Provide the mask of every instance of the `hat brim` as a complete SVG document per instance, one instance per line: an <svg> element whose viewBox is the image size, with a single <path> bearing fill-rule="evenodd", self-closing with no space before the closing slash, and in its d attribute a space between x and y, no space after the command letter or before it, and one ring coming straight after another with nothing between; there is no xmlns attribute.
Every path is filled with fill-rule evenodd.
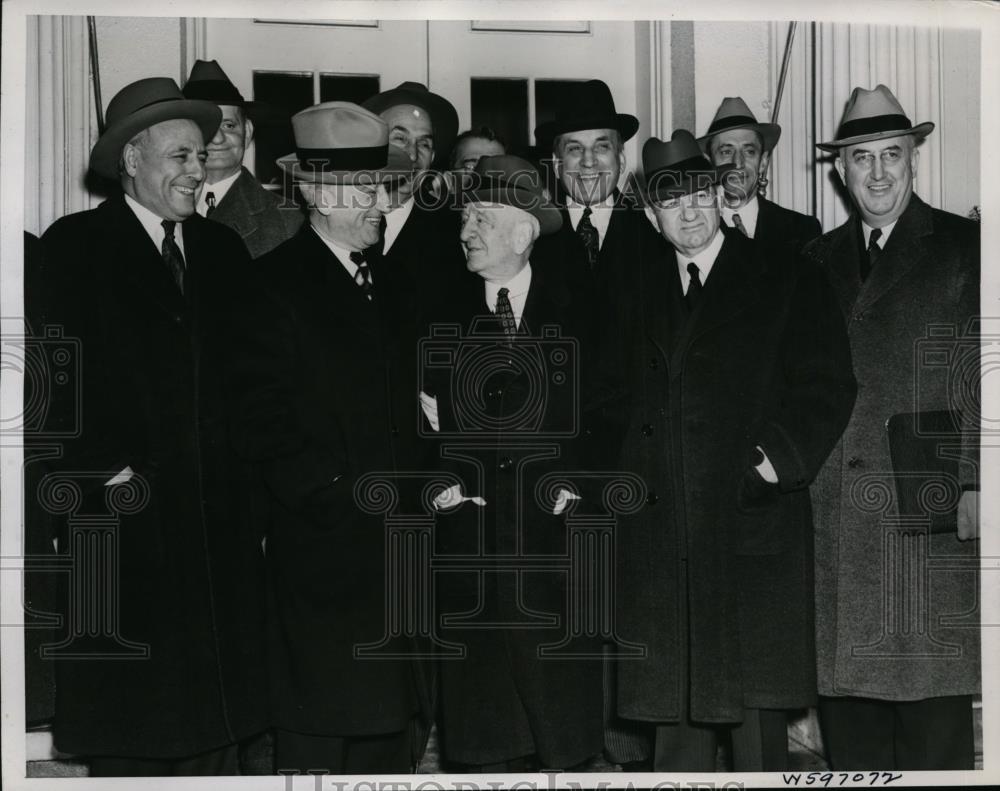
<svg viewBox="0 0 1000 791"><path fill-rule="evenodd" d="M653 201L675 199L719 184L727 173L738 168L734 163L727 163L720 166L704 170L689 171L677 176L668 169L662 170L653 177L652 181L647 183L645 193L648 200ZM705 176L711 177L707 182Z"/></svg>
<svg viewBox="0 0 1000 791"><path fill-rule="evenodd" d="M550 149L557 136L576 131L595 129L614 129L619 132L623 143L632 138L639 129L639 121L635 116L620 113L613 116L605 116L568 120L562 120L558 119L541 124L535 130L535 136L537 145Z"/></svg>
<svg viewBox="0 0 1000 791"><path fill-rule="evenodd" d="M291 175L294 181L304 183L342 184L381 183L394 179L412 177L413 167L408 156L402 150L390 145L387 152L388 156L386 165L380 168L364 170L319 170L303 168L297 154L293 152L278 159L276 163L282 171Z"/></svg>
<svg viewBox="0 0 1000 791"><path fill-rule="evenodd" d="M711 139L724 132L737 129L749 129L757 132L761 137L763 144L763 154L772 151L780 138L781 128L778 124L764 123L740 123L718 129L696 140L704 153L709 154L708 144Z"/></svg>
<svg viewBox="0 0 1000 791"><path fill-rule="evenodd" d="M464 193L462 204L475 203L494 203L521 209L538 219L541 235L548 235L559 230L563 222L561 213L555 205L536 192L508 185L483 187Z"/></svg>
<svg viewBox="0 0 1000 791"><path fill-rule="evenodd" d="M178 99L160 102L140 109L105 129L92 150L89 163L90 169L102 176L116 181L119 177L119 163L123 147L130 139L143 130L162 122L170 120L192 120L199 126L206 144L213 138L221 123L222 115L218 105L203 100Z"/></svg>
<svg viewBox="0 0 1000 791"><path fill-rule="evenodd" d="M924 122L909 129L897 130L891 130L855 136L816 144L816 147L829 152L838 152L840 148L855 144L894 137L912 135L921 139L931 133L935 127L934 122Z"/></svg>
<svg viewBox="0 0 1000 791"><path fill-rule="evenodd" d="M420 92L397 88L376 95L361 103L361 106L378 115L392 107L405 104L410 104L424 109L431 117L433 129L435 156L435 163L446 161L450 155L451 149L458 132L458 118L456 109L447 99L431 92Z"/></svg>

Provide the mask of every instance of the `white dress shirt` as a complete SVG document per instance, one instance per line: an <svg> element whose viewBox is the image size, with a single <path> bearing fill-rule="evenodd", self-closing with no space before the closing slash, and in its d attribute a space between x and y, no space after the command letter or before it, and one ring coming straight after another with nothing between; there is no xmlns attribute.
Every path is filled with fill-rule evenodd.
<svg viewBox="0 0 1000 791"><path fill-rule="evenodd" d="M508 300L510 301L516 324L520 329L521 319L531 282L532 272L529 261L518 274L505 283L496 283L485 280L485 298L486 304L491 313L495 313L498 294L500 288L508 288Z"/></svg>
<svg viewBox="0 0 1000 791"><path fill-rule="evenodd" d="M735 228L735 223L733 219L733 214L738 214L749 238L754 238L759 214L759 203L756 193L748 203L737 209L727 207L723 201L721 212L723 220L728 227Z"/></svg>
<svg viewBox="0 0 1000 791"><path fill-rule="evenodd" d="M196 208L197 213L204 217L207 216L208 205L207 202L207 195L210 191L214 196L216 208L241 174L242 170L237 170L234 174L223 179L213 184L203 183L199 196Z"/></svg>
<svg viewBox="0 0 1000 791"><path fill-rule="evenodd" d="M876 242L880 249L884 249L886 243L898 220L898 219L881 228L882 235ZM862 220L862 226L865 250L868 248L870 235L874 229Z"/></svg>
<svg viewBox="0 0 1000 791"><path fill-rule="evenodd" d="M613 215L614 197L613 193L603 201L591 205L592 212L590 220L598 232L599 238L599 246L603 246L604 240L610 220ZM567 196L567 209L572 227L576 230L586 207Z"/></svg>
<svg viewBox="0 0 1000 791"><path fill-rule="evenodd" d="M335 256L353 280L355 279L359 266L350 260L350 255L353 251L348 248L342 246L329 238L317 229L315 225L310 224L311 228Z"/></svg>
<svg viewBox="0 0 1000 791"><path fill-rule="evenodd" d="M703 286L706 284L708 277L723 244L724 238L720 228L716 234L709 246L693 257L684 255L679 251L675 251L678 269L681 281L683 293L686 294L690 285L691 277L687 270L688 264L692 262L698 267L700 280Z"/></svg>
<svg viewBox="0 0 1000 791"><path fill-rule="evenodd" d="M125 194L125 202L132 210L153 242L157 251L161 252L165 235L165 231L162 225L163 219L141 204L129 195ZM174 234L174 239L183 255L184 253L183 236L181 223L177 223Z"/></svg>
<svg viewBox="0 0 1000 791"><path fill-rule="evenodd" d="M383 252L387 253L404 226L412 211L414 204L414 198L411 197L402 204L385 215L386 221L386 227L384 237L384 243Z"/></svg>

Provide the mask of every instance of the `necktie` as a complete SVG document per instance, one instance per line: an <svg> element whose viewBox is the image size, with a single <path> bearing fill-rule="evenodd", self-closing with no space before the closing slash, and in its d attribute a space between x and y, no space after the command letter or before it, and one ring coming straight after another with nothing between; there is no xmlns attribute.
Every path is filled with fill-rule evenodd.
<svg viewBox="0 0 1000 791"><path fill-rule="evenodd" d="M206 218L211 216L214 211L216 207L216 202L215 197L213 192L207 192L206 199L207 209L205 214Z"/></svg>
<svg viewBox="0 0 1000 791"><path fill-rule="evenodd" d="M743 235L749 238L749 234L740 217L738 213L734 213L732 217L734 225Z"/></svg>
<svg viewBox="0 0 1000 791"><path fill-rule="evenodd" d="M598 231L591 221L590 217L592 213L591 206L586 206L584 210L576 230L585 248L589 266L592 271L596 268L599 252L600 244Z"/></svg>
<svg viewBox="0 0 1000 791"><path fill-rule="evenodd" d="M880 228L875 228L870 233L867 251L867 258L862 257L860 269L861 281L865 281L881 255L882 250L877 243L882 236L882 232Z"/></svg>
<svg viewBox="0 0 1000 791"><path fill-rule="evenodd" d="M357 265L358 268L354 277L356 283L361 288L364 295L371 301L372 295L373 284L370 267L368 265L365 251L352 251L349 256L350 260Z"/></svg>
<svg viewBox="0 0 1000 791"><path fill-rule="evenodd" d="M700 279L700 271L698 267L694 262L690 262L687 266L687 270L690 276L690 281L685 298L687 305L690 310L694 309L704 288Z"/></svg>
<svg viewBox="0 0 1000 791"><path fill-rule="evenodd" d="M508 298L509 290L505 287L498 290L495 313L500 321L505 335L512 340L517 334L517 328L512 306Z"/></svg>
<svg viewBox="0 0 1000 791"><path fill-rule="evenodd" d="M382 214L379 221L379 236L378 249L384 253L385 251L385 239L387 224L386 216Z"/></svg>
<svg viewBox="0 0 1000 791"><path fill-rule="evenodd" d="M179 290L183 295L185 288L185 264L183 256L174 238L175 221L163 219L161 223L165 233L164 239L161 246L161 254L164 262L171 273Z"/></svg>

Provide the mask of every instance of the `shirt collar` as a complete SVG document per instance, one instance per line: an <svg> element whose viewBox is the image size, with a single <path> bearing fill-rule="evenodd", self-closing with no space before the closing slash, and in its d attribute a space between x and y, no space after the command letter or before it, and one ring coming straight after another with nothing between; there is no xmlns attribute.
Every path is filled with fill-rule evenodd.
<svg viewBox="0 0 1000 791"><path fill-rule="evenodd" d="M391 246L401 231L408 218L411 215L415 202L412 196L402 204L385 215L386 223L383 251L388 252Z"/></svg>
<svg viewBox="0 0 1000 791"><path fill-rule="evenodd" d="M613 191L602 201L590 204L591 209L595 211L601 209L609 209L613 208L615 200L615 195ZM582 212L586 207L585 205L577 202L567 194L566 201L567 209L574 209Z"/></svg>
<svg viewBox="0 0 1000 791"><path fill-rule="evenodd" d="M340 262L347 270L349 274L354 275L358 267L350 258L351 253L355 251L345 247L334 241L324 234L314 225L310 222L310 227L317 236L337 258Z"/></svg>
<svg viewBox="0 0 1000 791"><path fill-rule="evenodd" d="M500 288L508 288L508 298L512 301L524 297L529 290L532 276L532 269L529 261L515 276L505 283L500 283L485 281L485 296L488 307L491 311L495 310L496 302Z"/></svg>
<svg viewBox="0 0 1000 791"><path fill-rule="evenodd" d="M884 249L888 239L898 221L898 217L897 219L885 226L881 227L882 235L877 241L880 249ZM863 234L864 248L868 249L870 234L874 229L862 220L861 222Z"/></svg>
<svg viewBox="0 0 1000 791"><path fill-rule="evenodd" d="M158 251L162 250L162 244L165 237L165 231L162 225L163 219L126 193L124 197L126 202L142 225ZM178 222L175 229L174 239L183 254L184 251L183 236L181 230L182 223Z"/></svg>
<svg viewBox="0 0 1000 791"><path fill-rule="evenodd" d="M700 280L704 285L723 245L724 235L720 227L709 246L694 256L687 256L676 250L677 263L683 283L687 283L690 276L687 270L687 265L692 262L698 267Z"/></svg>
<svg viewBox="0 0 1000 791"><path fill-rule="evenodd" d="M207 196L210 191L214 196L216 208L219 205L229 190L242 173L242 171L238 169L235 173L213 184L204 183L199 197L198 206L198 212L204 215L204 210L207 210Z"/></svg>
<svg viewBox="0 0 1000 791"><path fill-rule="evenodd" d="M759 214L759 202L756 193L745 205L736 209L726 206L724 201L722 205L722 218L729 227L736 227L732 218L734 214L739 214L740 219L747 231L750 238L754 237Z"/></svg>

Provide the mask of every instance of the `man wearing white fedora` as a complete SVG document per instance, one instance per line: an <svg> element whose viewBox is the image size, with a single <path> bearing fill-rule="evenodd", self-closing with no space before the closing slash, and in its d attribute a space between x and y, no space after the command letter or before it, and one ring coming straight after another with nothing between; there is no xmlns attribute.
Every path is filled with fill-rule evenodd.
<svg viewBox="0 0 1000 791"><path fill-rule="evenodd" d="M251 260L234 231L201 218L195 211L196 194L205 177L205 144L218 128L222 114L213 103L185 99L171 78L146 78L127 85L107 105L107 126L91 152L90 168L100 176L119 181L122 191L93 210L62 217L43 234L42 313L45 321L79 342L83 380L78 401L53 403L56 422L79 427L51 468L53 477L78 490L79 502L59 538L59 550L75 561L76 585L65 591L65 625L80 624L92 614L86 600L73 594L89 587L81 556L79 525L89 519L117 520L112 544L102 549L118 563L95 593L116 606L113 635L88 627L54 648L57 689L54 734L58 750L90 758L91 776L237 774L235 742L265 729L264 701L255 692L264 682L259 624L263 573L260 539L246 528L253 518L247 471L228 451L226 406L219 373L228 350L222 341L234 292Z"/></svg>
<svg viewBox="0 0 1000 791"><path fill-rule="evenodd" d="M979 313L980 252L978 226L972 221L930 207L913 192L919 143L935 126L929 122L913 125L890 89L880 84L872 90L854 88L835 139L818 146L837 155L835 165L853 204L850 219L806 248L806 257L829 273L847 325L859 390L850 423L815 484L818 682L824 744L834 769L972 769L974 760L972 696L980 690L980 649L977 588L979 332L969 324ZM906 496L906 480L948 492L937 505ZM886 508L873 506L872 494L887 492ZM928 438L933 446L919 461L909 449L925 448ZM948 557L948 568L932 568L935 558ZM934 355L920 351L930 342Z"/></svg>
<svg viewBox="0 0 1000 791"><path fill-rule="evenodd" d="M345 773L406 773L412 766L410 727L425 698L415 664L411 659L368 659L354 655L358 646L382 640L389 605L385 591L387 537L382 517L363 510L355 501L355 483L368 472L389 475L414 463L416 384L414 349L400 340L413 337L399 329L409 315L396 273L368 253L380 240L380 223L389 206L385 181L411 169L408 159L388 143L389 128L378 116L351 102L328 102L305 109L291 118L297 150L277 162L294 179L309 209L309 219L296 235L255 262L259 281L248 288L234 346L230 382L236 400L234 438L241 453L253 463L267 497L270 516L267 550L271 584L269 592L269 679L278 771Z"/></svg>
<svg viewBox="0 0 1000 791"><path fill-rule="evenodd" d="M728 97L723 100L705 134L698 142L716 166L733 163L734 167L722 181L723 201L721 211L723 222L763 245L785 244L792 252L797 252L809 241L821 234L821 226L816 218L786 209L758 194L766 183L766 175L772 152L780 137L781 129L777 124L759 122L741 97Z"/></svg>

